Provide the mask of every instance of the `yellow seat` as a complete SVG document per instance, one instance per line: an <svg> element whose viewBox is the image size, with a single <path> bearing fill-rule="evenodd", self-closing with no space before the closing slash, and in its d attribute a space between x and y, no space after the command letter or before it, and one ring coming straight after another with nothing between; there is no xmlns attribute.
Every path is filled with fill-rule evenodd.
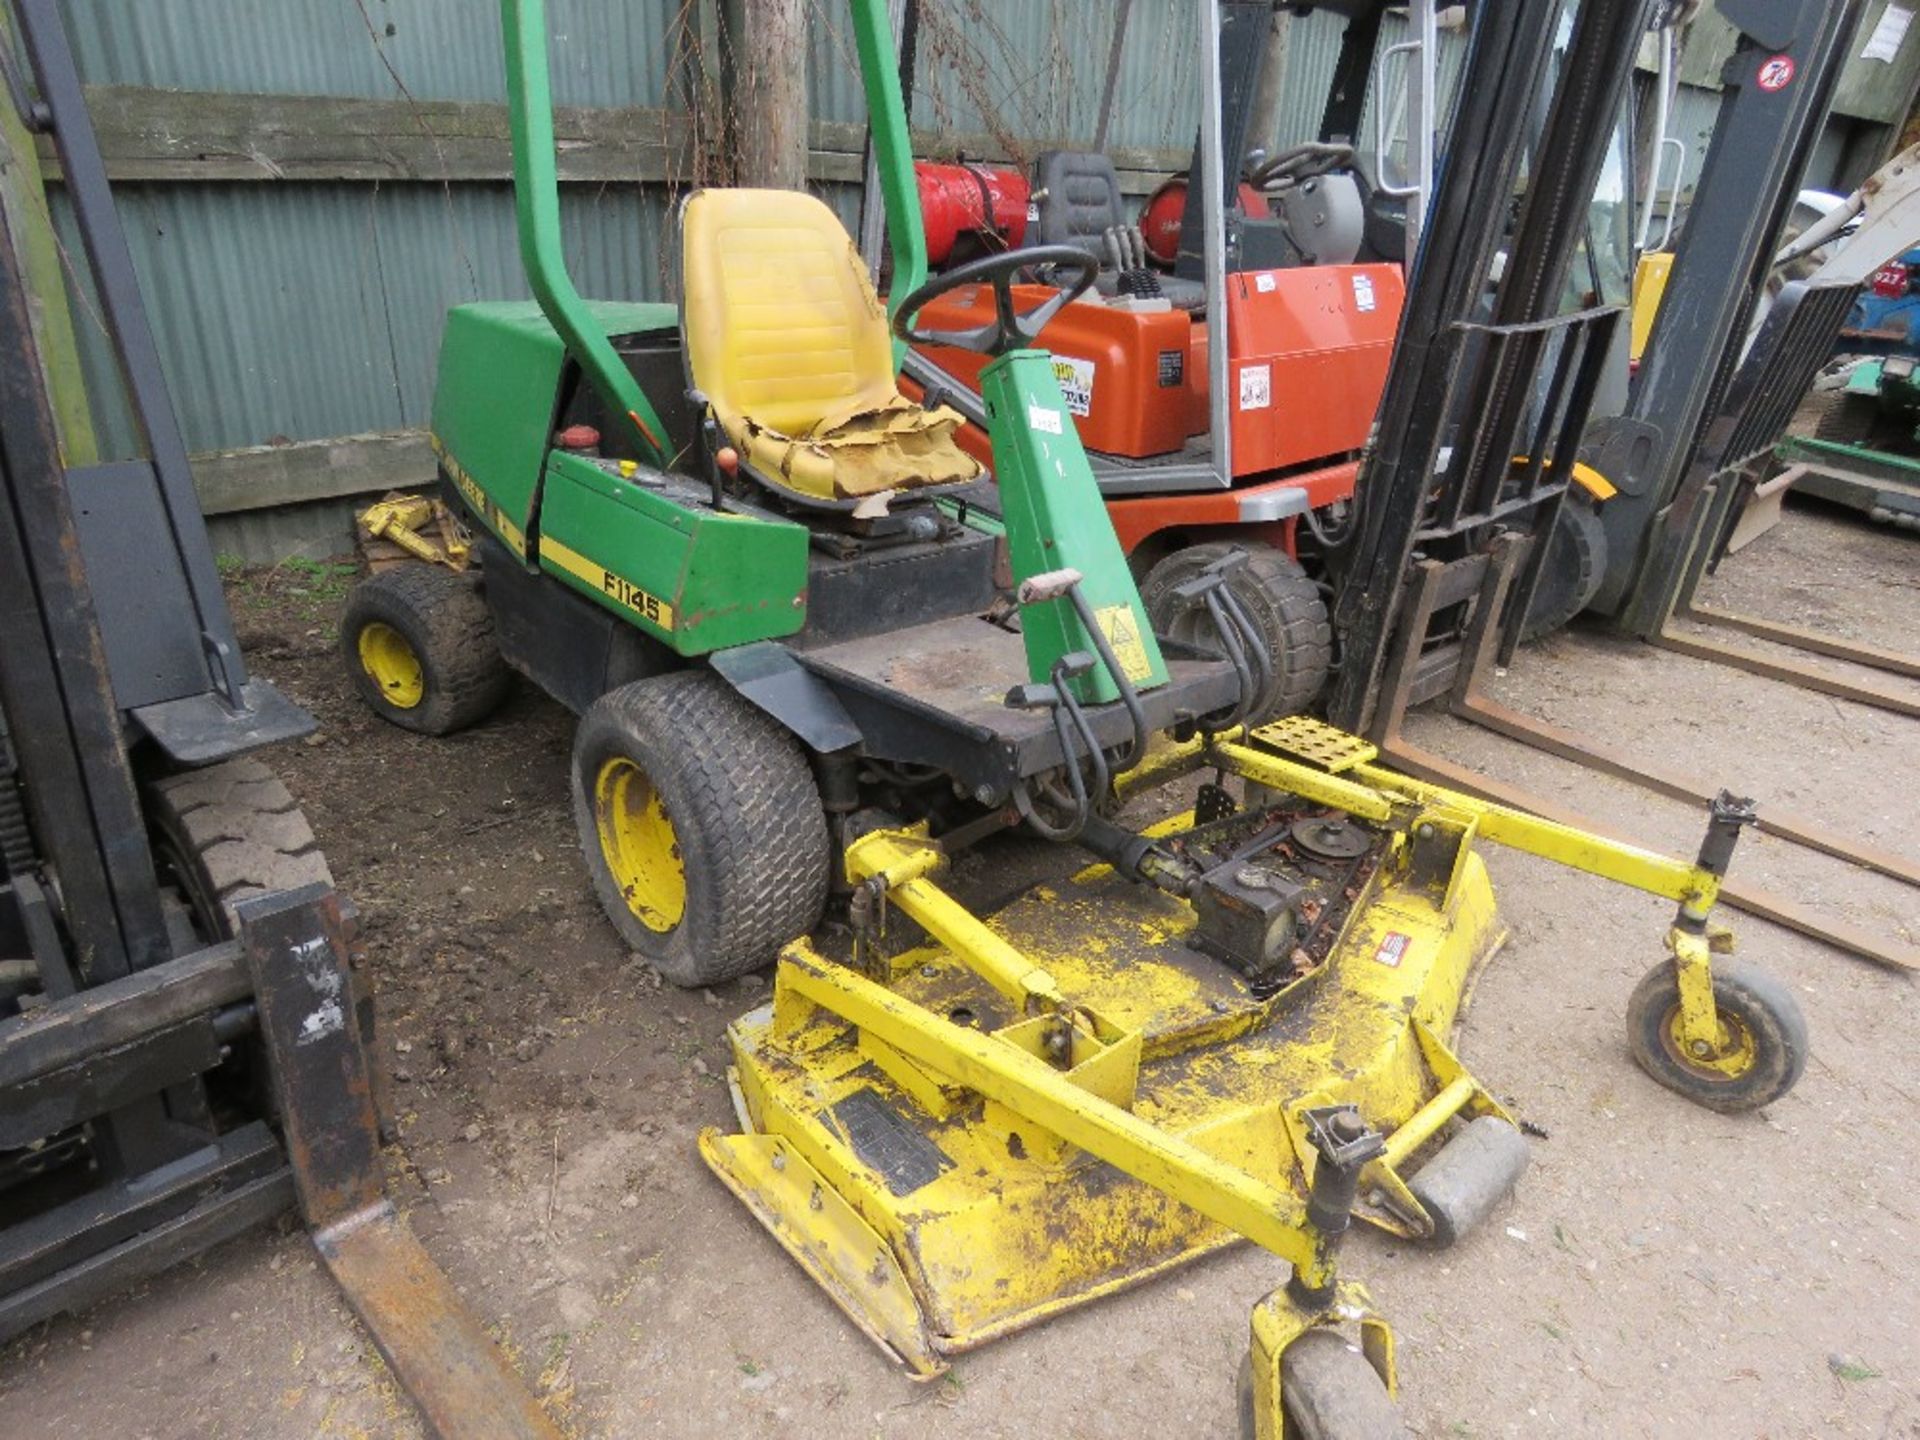
<svg viewBox="0 0 1920 1440"><path fill-rule="evenodd" d="M855 501L884 491L963 483L984 473L952 438L964 418L949 407L927 410L905 398L897 389L887 317L856 248L835 214L813 195L787 190L705 189L688 196L681 209L683 328L690 381L707 396L718 424L749 466L778 485L817 501Z"/></svg>

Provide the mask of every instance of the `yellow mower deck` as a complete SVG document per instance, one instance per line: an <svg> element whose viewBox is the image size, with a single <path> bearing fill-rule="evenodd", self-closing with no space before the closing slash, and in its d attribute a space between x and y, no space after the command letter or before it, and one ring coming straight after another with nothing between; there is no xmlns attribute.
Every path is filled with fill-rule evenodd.
<svg viewBox="0 0 1920 1440"><path fill-rule="evenodd" d="M1154 1275L1240 1237L1176 1197L1214 1182L1207 1173L1157 1175L1151 1183L1056 1137L1056 1131L951 1080L939 1037L954 1030L1032 1055L1037 1025L945 947L935 944L893 959L885 988L821 958L801 942L781 961L774 999L730 1028L745 1134L702 1136L708 1163L864 1330L922 1377L939 1373L947 1356ZM1395 880L1385 862L1357 897L1325 963L1263 1000L1230 968L1182 943L1195 922L1189 905L1097 866L1057 889L1036 889L988 922L992 932L1044 969L1062 994L1085 1003L1073 1065L1061 1073L1086 1109L1114 1107L1270 1190L1276 1214L1297 1216L1314 1160L1297 1117L1308 1108L1352 1102L1391 1145L1361 1189L1406 1196L1393 1169L1455 1114L1503 1114L1444 1049L1472 975L1502 938L1484 866L1469 853L1447 894L1437 898ZM848 987L890 994L914 1039L903 1047L843 1018ZM1402 1233L1418 1233L1425 1216L1408 1197L1413 1213L1377 1210L1368 1216Z"/></svg>
<svg viewBox="0 0 1920 1440"><path fill-rule="evenodd" d="M1790 1088L1804 1058L1804 1027L1792 1005L1752 973L1716 975L1711 959L1732 941L1709 917L1734 840L1752 810L1728 796L1714 802L1698 860L1687 864L1390 772L1367 742L1298 716L1231 738L1198 739L1154 752L1117 787L1127 798L1202 767L1242 783L1205 792L1207 822L1183 815L1138 836L1111 826L1101 842L1131 879L1103 865L1030 893L983 922L932 883L945 856L922 830L875 831L853 840L844 857L858 942L851 963L828 961L803 939L782 953L772 1000L730 1027L741 1135L702 1134L707 1163L866 1333L922 1379L941 1373L947 1357L1246 1237L1290 1265L1290 1277L1252 1312L1247 1407L1256 1440L1281 1440L1283 1355L1319 1326L1352 1328L1388 1396L1394 1391L1394 1337L1360 1286L1336 1274L1335 1254L1352 1214L1407 1237L1447 1244L1512 1186L1526 1160L1513 1120L1447 1048L1476 972L1503 939L1478 843L1496 842L1678 902L1663 963L1636 990L1635 1056L1659 1080L1717 1109L1753 1108ZM890 910L916 921L927 941L892 958L880 942ZM1734 1043L1744 1015L1770 1037L1764 1066ZM1665 1054L1676 1045L1691 1064L1683 1074Z"/></svg>

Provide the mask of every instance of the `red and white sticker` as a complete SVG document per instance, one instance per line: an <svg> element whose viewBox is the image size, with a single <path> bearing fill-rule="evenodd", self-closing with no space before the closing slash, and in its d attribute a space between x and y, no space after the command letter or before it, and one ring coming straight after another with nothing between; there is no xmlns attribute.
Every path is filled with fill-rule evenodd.
<svg viewBox="0 0 1920 1440"><path fill-rule="evenodd" d="M1398 968L1411 942L1411 936L1400 932L1389 932L1380 940L1373 957L1376 962L1391 968Z"/></svg>
<svg viewBox="0 0 1920 1440"><path fill-rule="evenodd" d="M1760 90L1771 93L1781 91L1793 81L1797 72L1796 61L1788 54L1776 54L1762 63L1757 73L1756 82Z"/></svg>

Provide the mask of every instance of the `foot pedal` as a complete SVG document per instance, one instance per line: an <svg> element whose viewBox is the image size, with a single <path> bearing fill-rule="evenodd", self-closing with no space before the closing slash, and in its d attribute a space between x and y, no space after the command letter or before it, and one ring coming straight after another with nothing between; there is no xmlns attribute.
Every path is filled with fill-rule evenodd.
<svg viewBox="0 0 1920 1440"><path fill-rule="evenodd" d="M1284 756L1311 764L1335 774L1378 759L1378 747L1365 739L1306 716L1289 716L1255 728L1250 732L1255 740Z"/></svg>

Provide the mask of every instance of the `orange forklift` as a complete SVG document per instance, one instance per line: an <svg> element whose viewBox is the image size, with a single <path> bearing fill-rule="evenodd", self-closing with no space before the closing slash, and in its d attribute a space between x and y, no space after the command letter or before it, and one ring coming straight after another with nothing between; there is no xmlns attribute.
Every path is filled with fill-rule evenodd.
<svg viewBox="0 0 1920 1440"><path fill-rule="evenodd" d="M1248 556L1229 583L1263 631L1274 662L1261 713L1275 717L1311 707L1336 659L1320 556L1344 540L1360 461L1381 398L1444 123L1438 81L1445 7L1437 1L1334 0L1277 7L1271 0L1224 0L1216 29L1198 5L1201 116L1190 170L1163 183L1136 213L1125 206L1113 161L1103 152L1132 6L1119 0L1093 150L1044 150L1027 175L1003 166L919 163L931 259L951 274L978 256L1033 245L1077 245L1101 262L1097 287L1059 312L1042 336L1158 633L1191 640L1205 623L1189 583L1235 548ZM1343 26L1317 138L1271 155L1258 147L1273 63L1304 47L1276 30L1332 17ZM918 346L907 356L902 385L917 398L929 392L973 421L957 438L988 466L977 356L953 347ZM924 314L929 328L961 331L993 320L989 286L955 289ZM1543 583L1525 629L1530 636L1556 627L1572 610L1554 607L1558 588ZM1016 304L1031 307L1058 285L1038 271L1013 289ZM916 5L908 0L902 48L903 81L911 95ZM1563 507L1549 561L1567 550L1558 531L1591 514L1585 502ZM1225 316L1226 345L1210 347L1214 315ZM1369 106L1370 155L1358 154Z"/></svg>
<svg viewBox="0 0 1920 1440"><path fill-rule="evenodd" d="M1318 139L1272 155L1249 147L1275 26L1299 24L1307 6L1278 13L1269 0L1229 0L1200 36L1201 121L1189 175L1171 178L1141 209L1125 206L1113 161L1101 151L1047 150L1036 157L1031 179L1001 168L922 165L933 256L1067 243L1092 253L1101 265L1097 287L1059 313L1042 335L1158 633L1189 639L1206 621L1189 583L1236 546L1248 556L1231 583L1263 630L1275 663L1260 710L1271 717L1307 709L1325 684L1334 648L1315 558L1341 528L1386 375L1405 296L1404 270L1430 174L1437 45L1434 4L1415 0L1410 41L1383 47L1384 0L1347 0L1318 6L1346 23ZM1355 152L1370 81L1395 54L1407 54L1408 184L1395 183L1383 141L1368 172ZM954 347L917 346L905 363L909 393L931 391L976 422L959 433L987 465L978 356ZM922 315L932 329L964 330L993 320L990 286L955 289ZM1056 286L1043 271L1013 290L1016 305L1032 306ZM1107 74L1117 76L1130 5L1119 5ZM1226 345L1210 347L1211 316L1225 316ZM1103 141L1114 98L1109 85L1096 143ZM912 56L912 6L903 54Z"/></svg>

